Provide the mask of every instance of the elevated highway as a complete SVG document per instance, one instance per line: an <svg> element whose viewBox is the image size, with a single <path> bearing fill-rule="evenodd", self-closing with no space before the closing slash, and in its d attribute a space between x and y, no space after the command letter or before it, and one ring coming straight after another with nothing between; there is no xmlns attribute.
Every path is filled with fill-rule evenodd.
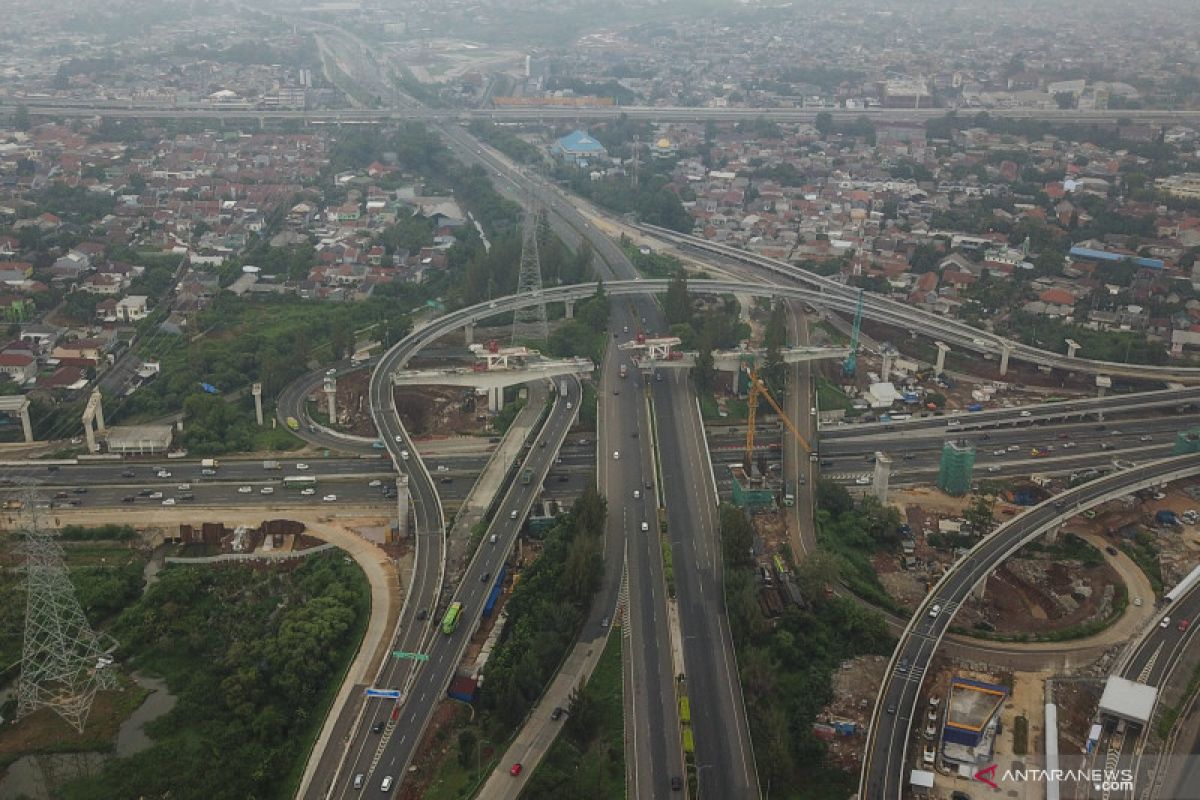
<svg viewBox="0 0 1200 800"><path fill-rule="evenodd" d="M905 629L891 659L875 705L866 744L859 796L873 800L899 800L904 787L907 744L916 714L923 677L956 612L968 595L993 569L1027 543L1083 511L1133 491L1200 474L1200 453L1159 460L1090 482L1044 502L997 529L953 565L921 603ZM901 659L908 659L908 669L903 673L897 668Z"/></svg>

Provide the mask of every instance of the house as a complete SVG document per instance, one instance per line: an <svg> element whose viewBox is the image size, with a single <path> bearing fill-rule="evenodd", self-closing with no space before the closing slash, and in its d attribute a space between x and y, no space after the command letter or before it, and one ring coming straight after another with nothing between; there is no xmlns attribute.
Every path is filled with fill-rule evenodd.
<svg viewBox="0 0 1200 800"><path fill-rule="evenodd" d="M12 285L23 283L31 277L33 269L31 264L26 262L4 261L0 263L0 283Z"/></svg>
<svg viewBox="0 0 1200 800"><path fill-rule="evenodd" d="M112 273L96 273L85 277L78 290L94 294L111 296L120 294L127 284L123 275Z"/></svg>
<svg viewBox="0 0 1200 800"><path fill-rule="evenodd" d="M115 308L116 316L119 321L128 322L135 322L145 318L148 312L148 296L129 295L117 302Z"/></svg>
<svg viewBox="0 0 1200 800"><path fill-rule="evenodd" d="M19 385L23 385L36 377L37 371L37 363L35 357L26 352L14 351L0 352L0 372Z"/></svg>

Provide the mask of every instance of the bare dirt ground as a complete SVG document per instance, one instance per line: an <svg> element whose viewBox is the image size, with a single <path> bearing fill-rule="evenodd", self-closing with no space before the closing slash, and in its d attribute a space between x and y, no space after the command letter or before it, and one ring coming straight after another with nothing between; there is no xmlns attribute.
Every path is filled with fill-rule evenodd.
<svg viewBox="0 0 1200 800"><path fill-rule="evenodd" d="M1067 676L1055 677L1053 684L1053 700L1057 707L1060 752L1064 754L1084 753L1087 734L1094 719L1103 687L1103 680L1093 679L1077 679Z"/></svg>
<svg viewBox="0 0 1200 800"><path fill-rule="evenodd" d="M833 698L818 717L818 722L829 723L849 721L858 724L859 733L852 736L839 736L829 742L829 757L831 762L846 770L859 768L864 735L869 724L877 689L882 682L887 668L888 658L880 655L868 655L844 661L832 678Z"/></svg>
<svg viewBox="0 0 1200 800"><path fill-rule="evenodd" d="M484 406L476 408L473 391L459 387L423 387L419 389L407 388L397 388L394 393L397 408L407 430L415 436L424 437L480 434L484 431L485 421L478 418L483 412Z"/></svg>
<svg viewBox="0 0 1200 800"><path fill-rule="evenodd" d="M1088 568L1077 561L1013 558L1004 563L989 576L983 600L969 599L960 609L957 623L968 628L979 622L987 622L999 633L1044 633L1107 616L1111 613L1116 588L1121 582L1115 571L1106 564Z"/></svg>
<svg viewBox="0 0 1200 800"><path fill-rule="evenodd" d="M752 522L756 532L762 540L764 553L768 555L785 551L787 547L788 539L785 521L781 512L757 514L752 517Z"/></svg>

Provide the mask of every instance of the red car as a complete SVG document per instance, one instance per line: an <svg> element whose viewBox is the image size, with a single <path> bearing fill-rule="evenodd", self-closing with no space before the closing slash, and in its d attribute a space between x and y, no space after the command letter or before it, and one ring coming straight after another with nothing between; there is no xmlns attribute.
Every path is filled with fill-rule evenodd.
<svg viewBox="0 0 1200 800"><path fill-rule="evenodd" d="M519 776L522 770L522 765L520 762L516 762L511 766L510 771L510 775L515 776Z"/></svg>
<svg viewBox="0 0 1200 800"><path fill-rule="evenodd" d="M1177 627L1178 631L1183 632L1187 631L1190 625L1190 621L1186 618L1180 620Z"/></svg>

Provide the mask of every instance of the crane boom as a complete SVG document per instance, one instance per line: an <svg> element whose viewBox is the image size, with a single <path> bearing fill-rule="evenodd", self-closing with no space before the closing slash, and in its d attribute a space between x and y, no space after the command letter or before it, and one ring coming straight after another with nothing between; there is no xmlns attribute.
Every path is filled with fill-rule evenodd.
<svg viewBox="0 0 1200 800"><path fill-rule="evenodd" d="M748 399L746 454L747 470L753 461L753 453L755 437L756 414L759 397L764 397L783 422L786 427L808 453L812 453L813 449L807 440L799 431L774 398L765 384L758 375L756 370L750 370L750 389Z"/></svg>

